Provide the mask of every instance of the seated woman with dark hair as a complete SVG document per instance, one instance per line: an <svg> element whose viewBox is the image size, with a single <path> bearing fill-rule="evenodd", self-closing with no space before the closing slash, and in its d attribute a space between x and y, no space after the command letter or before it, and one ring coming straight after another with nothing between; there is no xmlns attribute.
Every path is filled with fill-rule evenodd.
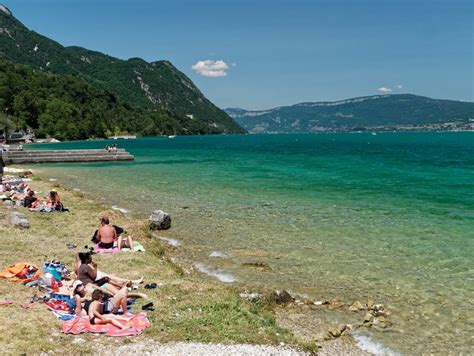
<svg viewBox="0 0 474 356"><path fill-rule="evenodd" d="M115 295L121 287L135 285L143 283L143 278L135 280L130 280L111 275L98 270L96 263L92 261L92 257L90 253L78 253L76 256L76 260L74 268L78 281L79 280L83 283L85 287L99 286L106 294ZM147 296L141 293L131 293L130 296L146 298Z"/></svg>
<svg viewBox="0 0 474 356"><path fill-rule="evenodd" d="M40 203L40 199L35 196L35 192L33 190L29 190L26 196L23 200L23 206L27 208L36 208Z"/></svg>
<svg viewBox="0 0 474 356"><path fill-rule="evenodd" d="M47 199L46 200L46 206L54 210L61 210L62 205L61 200L57 191L53 190L51 190Z"/></svg>

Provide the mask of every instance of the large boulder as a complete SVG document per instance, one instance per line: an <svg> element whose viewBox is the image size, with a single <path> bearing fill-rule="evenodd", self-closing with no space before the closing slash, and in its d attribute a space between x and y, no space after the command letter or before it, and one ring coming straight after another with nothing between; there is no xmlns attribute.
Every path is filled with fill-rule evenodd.
<svg viewBox="0 0 474 356"><path fill-rule="evenodd" d="M16 227L23 228L28 228L31 226L30 225L25 215L21 213L17 212L12 212L9 216L9 223L14 226Z"/></svg>
<svg viewBox="0 0 474 356"><path fill-rule="evenodd" d="M161 210L154 210L151 214L149 218L149 225L150 229L155 230L162 230L169 229L171 225L171 218L169 214Z"/></svg>

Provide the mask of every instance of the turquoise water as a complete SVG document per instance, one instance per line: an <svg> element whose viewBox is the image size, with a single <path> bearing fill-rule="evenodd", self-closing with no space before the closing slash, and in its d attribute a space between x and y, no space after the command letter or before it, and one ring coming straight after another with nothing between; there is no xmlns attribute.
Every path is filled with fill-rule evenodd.
<svg viewBox="0 0 474 356"><path fill-rule="evenodd" d="M474 133L411 133L353 134L209 136L137 139L118 143L137 157L133 163L114 163L40 165L44 175L80 189L108 204L125 208L140 216L145 216L156 207L172 213L173 228L161 235L181 241L179 251L214 273L233 276L237 281L280 288L285 287L318 299L337 298L346 302L374 300L389 307L394 325L386 331L371 330L372 338L403 354L427 352L444 353L450 350L467 353L473 349L474 298ZM104 147L107 141L91 141L34 146L35 149ZM241 266L248 261L261 261L269 264L271 271L261 271ZM225 253L225 258L208 257L214 251Z"/></svg>

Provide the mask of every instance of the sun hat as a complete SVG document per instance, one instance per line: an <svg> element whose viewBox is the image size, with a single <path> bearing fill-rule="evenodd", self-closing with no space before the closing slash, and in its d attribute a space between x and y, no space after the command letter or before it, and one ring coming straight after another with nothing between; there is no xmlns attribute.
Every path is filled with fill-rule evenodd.
<svg viewBox="0 0 474 356"><path fill-rule="evenodd" d="M84 284L79 280L75 280L72 285L72 289L74 293L75 292L77 288L78 287Z"/></svg>

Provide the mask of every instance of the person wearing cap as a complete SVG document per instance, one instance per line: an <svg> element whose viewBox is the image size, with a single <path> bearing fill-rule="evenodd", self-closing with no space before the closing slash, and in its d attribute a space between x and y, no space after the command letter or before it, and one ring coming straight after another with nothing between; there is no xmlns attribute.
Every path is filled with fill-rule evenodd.
<svg viewBox="0 0 474 356"><path fill-rule="evenodd" d="M86 295L86 291L83 283L79 280L75 280L72 285L71 290L72 288L72 298L74 299L75 303L75 314L77 315L81 315L82 311L83 303L86 299L85 300Z"/></svg>

